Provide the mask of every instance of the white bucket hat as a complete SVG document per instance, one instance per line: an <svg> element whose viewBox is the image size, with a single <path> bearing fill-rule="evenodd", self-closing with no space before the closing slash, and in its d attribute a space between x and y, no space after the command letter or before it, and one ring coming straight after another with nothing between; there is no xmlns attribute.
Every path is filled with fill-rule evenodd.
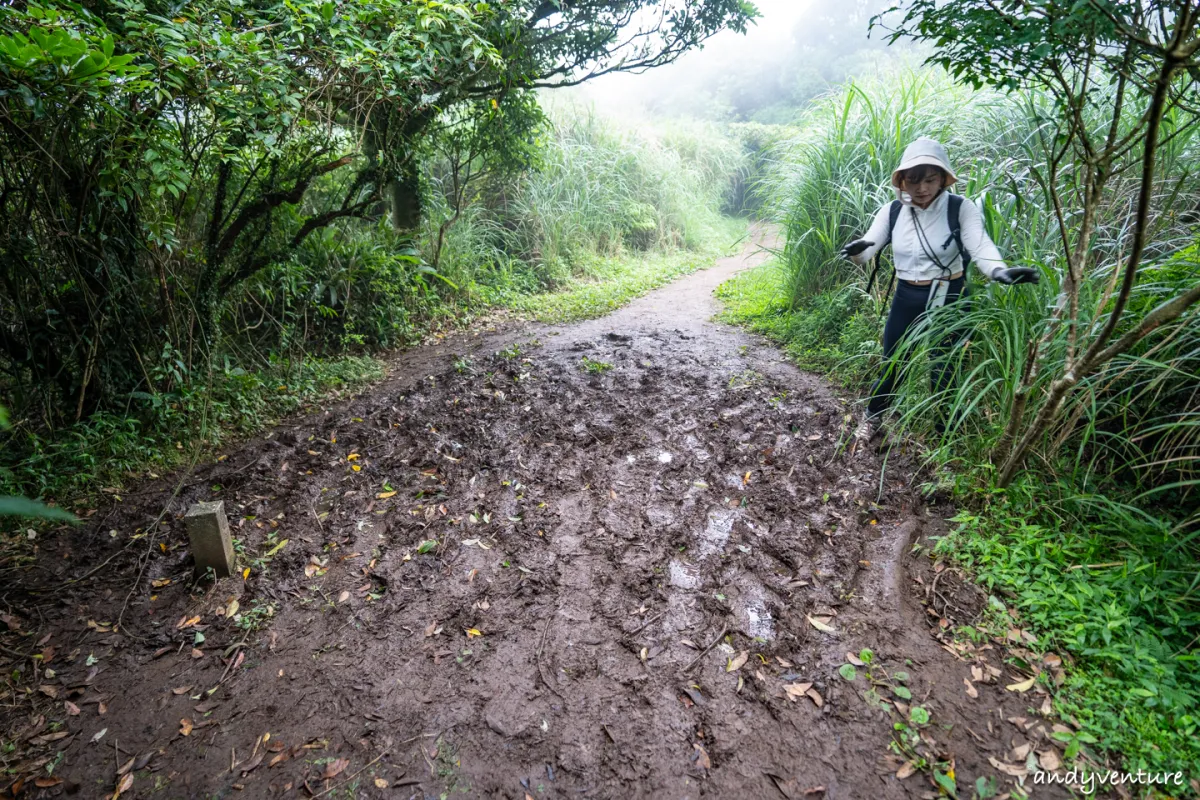
<svg viewBox="0 0 1200 800"><path fill-rule="evenodd" d="M929 165L939 167L947 173L948 178L946 183L947 187L957 182L957 177L950 166L946 149L941 143L931 138L922 136L918 138L905 149L900 164L894 171L892 175L892 184L898 191L901 187L902 176L905 171L921 165Z"/></svg>

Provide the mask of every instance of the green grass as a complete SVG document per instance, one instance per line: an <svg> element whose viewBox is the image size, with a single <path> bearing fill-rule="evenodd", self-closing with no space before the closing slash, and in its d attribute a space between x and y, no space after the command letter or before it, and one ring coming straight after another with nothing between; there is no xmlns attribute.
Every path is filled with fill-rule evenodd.
<svg viewBox="0 0 1200 800"><path fill-rule="evenodd" d="M963 511L954 520L959 527L938 542L935 549L973 571L982 585L1005 598L1019 613L1019 625L1037 636L1036 652L1052 652L1075 659L1064 686L1054 692L1055 711L1079 722L1086 747L1121 753L1127 770L1184 771L1186 778L1200 777L1200 681L1195 656L1176 643L1180 619L1153 553L1132 546L1116 554L1100 531L1052 521L1040 510L1042 488L1026 484L976 511Z"/></svg>
<svg viewBox="0 0 1200 800"><path fill-rule="evenodd" d="M724 243L723 247L710 246L698 252L683 250L629 254L619 257L597 259L583 275L569 279L563 290L529 295L513 293L499 299L502 305L546 323L563 323L602 316L651 291L682 276L710 266L746 235L746 221L738 219L727 219L722 222L722 230L718 240Z"/></svg>
<svg viewBox="0 0 1200 800"><path fill-rule="evenodd" d="M0 456L0 493L50 498L72 508L87 507L101 488L118 490L128 483L172 470L191 461L194 455L211 457L217 448L271 426L283 416L303 410L320 401L330 401L383 378L383 363L371 357L345 357L331 360L309 359L289 365L282 364L253 373L238 369L214 372L210 384L188 383L173 392L146 399L142 408L132 408L125 414L102 413L76 425L49 434L15 430L10 433L17 446L7 447Z"/></svg>

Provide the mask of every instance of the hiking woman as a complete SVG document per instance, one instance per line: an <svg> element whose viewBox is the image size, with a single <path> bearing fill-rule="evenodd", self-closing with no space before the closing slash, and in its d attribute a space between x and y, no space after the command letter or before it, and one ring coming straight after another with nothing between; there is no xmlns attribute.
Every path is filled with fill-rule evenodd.
<svg viewBox="0 0 1200 800"><path fill-rule="evenodd" d="M866 419L855 434L866 439L879 435L881 418L894 398L894 387L901 382L907 365L904 351L896 352L905 334L930 310L962 300L966 294L966 267L973 263L986 278L1005 284L1038 283L1039 273L1028 267L1008 268L985 230L981 212L973 203L947 191L957 180L942 143L922 136L907 147L891 181L899 199L880 208L864 238L848 243L840 253L858 264L866 263L888 244L892 243L897 285L884 330L883 341L884 368L871 392ZM954 375L949 351L961 336L942 334L936 338L931 366L931 385L935 395L949 389ZM938 413L936 428L944 431L945 415Z"/></svg>

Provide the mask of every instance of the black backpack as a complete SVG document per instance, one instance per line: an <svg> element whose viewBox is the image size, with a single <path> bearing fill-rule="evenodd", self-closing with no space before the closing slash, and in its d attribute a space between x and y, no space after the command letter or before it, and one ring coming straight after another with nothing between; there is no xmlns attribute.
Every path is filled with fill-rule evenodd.
<svg viewBox="0 0 1200 800"><path fill-rule="evenodd" d="M964 246L961 236L960 210L965 197L948 193L947 212L947 221L953 239L956 243L962 258L964 273L971 262L971 256ZM874 258L874 266L869 281L867 290L868 296L873 288L880 266L880 259L883 248L890 244L892 233L903 207L900 200L893 200L889 208L889 215L888 238ZM892 277L889 282L887 295L884 300L885 309L895 280L894 263Z"/></svg>

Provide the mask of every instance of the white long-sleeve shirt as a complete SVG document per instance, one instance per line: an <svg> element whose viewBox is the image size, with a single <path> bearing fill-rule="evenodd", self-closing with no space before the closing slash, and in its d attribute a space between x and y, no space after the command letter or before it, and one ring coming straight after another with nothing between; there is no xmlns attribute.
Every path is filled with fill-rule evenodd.
<svg viewBox="0 0 1200 800"><path fill-rule="evenodd" d="M891 236L896 274L902 280L921 281L950 276L963 270L962 261L957 244L952 237L947 218L948 192L942 191L926 209L915 208L908 193L901 193L902 209ZM996 246L985 231L981 212L968 198L960 204L960 233L964 248L969 252L973 263L987 278L992 279L996 271L1006 266ZM885 204L878 211L870 228L862 238L876 243L852 259L855 263L865 264L887 243L890 204ZM928 244L948 271L944 271L922 249L914 219L914 213Z"/></svg>

